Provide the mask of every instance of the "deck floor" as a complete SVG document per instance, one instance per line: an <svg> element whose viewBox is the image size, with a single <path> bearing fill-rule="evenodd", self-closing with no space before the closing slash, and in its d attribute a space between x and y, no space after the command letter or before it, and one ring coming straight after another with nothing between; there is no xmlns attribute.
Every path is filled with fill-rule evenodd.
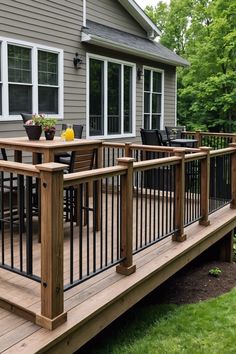
<svg viewBox="0 0 236 354"><path fill-rule="evenodd" d="M72 353L134 304L211 245L236 226L236 212L227 206L210 216L211 224L207 227L201 226L195 223L186 228L187 240L181 243L172 242L169 237L135 255L134 259L137 269L135 273L129 276L124 276L117 273L113 267L98 275L65 292L65 309L68 313L68 320L54 331L48 331L14 314L0 308L0 353L7 353ZM6 298L36 313L40 313L40 284L16 274L0 269L0 300ZM34 247L40 257L40 246L36 242ZM39 268L39 263L36 256L37 263Z"/></svg>

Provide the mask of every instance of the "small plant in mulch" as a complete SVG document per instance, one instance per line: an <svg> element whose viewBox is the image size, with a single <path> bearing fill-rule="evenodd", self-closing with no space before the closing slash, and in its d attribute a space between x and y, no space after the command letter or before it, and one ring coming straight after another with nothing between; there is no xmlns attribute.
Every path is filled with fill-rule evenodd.
<svg viewBox="0 0 236 354"><path fill-rule="evenodd" d="M222 272L220 268L216 267L211 269L210 269L208 273L209 275L214 277L218 277L220 276Z"/></svg>
<svg viewBox="0 0 236 354"><path fill-rule="evenodd" d="M234 235L233 244L233 261L236 262L236 234Z"/></svg>

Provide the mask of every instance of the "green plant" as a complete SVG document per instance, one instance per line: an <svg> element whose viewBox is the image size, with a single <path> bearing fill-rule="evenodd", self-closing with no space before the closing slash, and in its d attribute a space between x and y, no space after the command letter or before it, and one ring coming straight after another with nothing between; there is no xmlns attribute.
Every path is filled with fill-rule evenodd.
<svg viewBox="0 0 236 354"><path fill-rule="evenodd" d="M233 259L235 263L236 261L236 235L235 233L233 240Z"/></svg>
<svg viewBox="0 0 236 354"><path fill-rule="evenodd" d="M49 131L57 129L55 127L55 126L57 122L57 119L55 118L49 118L43 117L40 121L39 125L41 125L42 129L45 131Z"/></svg>
<svg viewBox="0 0 236 354"><path fill-rule="evenodd" d="M209 270L209 275L213 276L214 277L219 277L219 276L222 272L220 268L216 267Z"/></svg>

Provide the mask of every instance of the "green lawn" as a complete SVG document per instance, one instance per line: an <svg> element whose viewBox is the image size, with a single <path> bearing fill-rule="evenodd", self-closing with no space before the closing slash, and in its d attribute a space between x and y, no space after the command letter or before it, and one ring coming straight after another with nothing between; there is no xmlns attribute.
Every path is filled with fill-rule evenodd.
<svg viewBox="0 0 236 354"><path fill-rule="evenodd" d="M236 288L230 292L218 298L190 305L179 306L173 305L153 305L149 306L146 304L138 305L128 312L127 316L121 318L107 331L94 343L86 350L87 353L112 354L183 354L223 354L236 353Z"/></svg>

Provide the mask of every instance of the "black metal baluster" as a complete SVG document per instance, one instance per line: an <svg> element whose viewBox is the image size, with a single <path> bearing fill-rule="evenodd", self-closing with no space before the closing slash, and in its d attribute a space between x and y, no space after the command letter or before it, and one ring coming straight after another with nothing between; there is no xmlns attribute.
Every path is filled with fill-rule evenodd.
<svg viewBox="0 0 236 354"><path fill-rule="evenodd" d="M77 191L74 187L70 187L69 192L69 200L70 206L69 210L70 230L70 283L73 284L74 274L73 263L74 265L74 228L73 223L77 215L75 215L76 203L77 198L76 195Z"/></svg>
<svg viewBox="0 0 236 354"><path fill-rule="evenodd" d="M33 221L32 218L32 177L27 176L26 179L26 271L28 275L32 275L32 270L33 272L32 265L32 225Z"/></svg>

